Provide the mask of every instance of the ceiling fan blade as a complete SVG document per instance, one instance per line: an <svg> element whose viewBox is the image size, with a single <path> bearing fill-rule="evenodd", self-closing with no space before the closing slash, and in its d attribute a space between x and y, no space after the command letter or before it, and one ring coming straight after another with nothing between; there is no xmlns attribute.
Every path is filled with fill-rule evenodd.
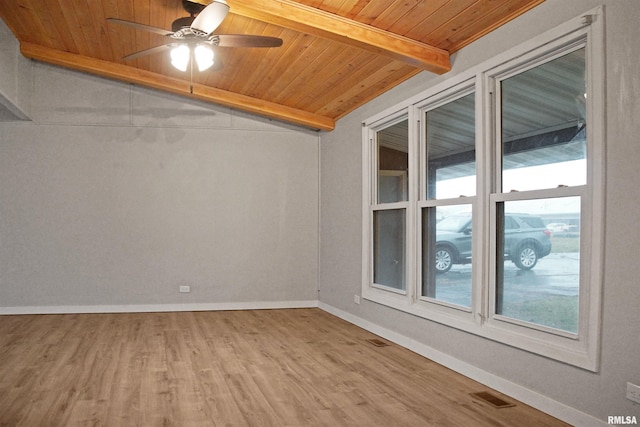
<svg viewBox="0 0 640 427"><path fill-rule="evenodd" d="M171 49L175 44L164 45L158 46L140 51L123 57L124 60L132 60L144 56L157 53L160 53Z"/></svg>
<svg viewBox="0 0 640 427"><path fill-rule="evenodd" d="M151 32L165 36L170 36L174 34L172 31L165 30L160 28L150 26L116 18L106 18L107 21L122 25L129 26L138 29Z"/></svg>
<svg viewBox="0 0 640 427"><path fill-rule="evenodd" d="M191 25L191 29L195 32L207 35L211 33L220 25L227 15L229 11L229 7L224 0L213 0L213 2L206 6L196 17Z"/></svg>
<svg viewBox="0 0 640 427"><path fill-rule="evenodd" d="M218 41L217 46L222 47L278 47L283 44L283 40L276 37L251 35L228 34L226 35L216 35L214 38L214 44L216 37Z"/></svg>

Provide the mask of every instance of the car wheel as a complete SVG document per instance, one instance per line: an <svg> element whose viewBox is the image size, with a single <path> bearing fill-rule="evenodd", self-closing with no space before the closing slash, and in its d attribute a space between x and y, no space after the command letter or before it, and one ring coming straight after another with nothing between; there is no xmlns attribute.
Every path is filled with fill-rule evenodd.
<svg viewBox="0 0 640 427"><path fill-rule="evenodd" d="M454 258L452 253L450 249L446 247L437 247L435 255L435 267L437 273L444 273L450 270L453 264L453 260Z"/></svg>
<svg viewBox="0 0 640 427"><path fill-rule="evenodd" d="M514 264L521 270L530 270L536 265L538 260L538 256L536 248L530 244L522 244L517 251L513 260Z"/></svg>

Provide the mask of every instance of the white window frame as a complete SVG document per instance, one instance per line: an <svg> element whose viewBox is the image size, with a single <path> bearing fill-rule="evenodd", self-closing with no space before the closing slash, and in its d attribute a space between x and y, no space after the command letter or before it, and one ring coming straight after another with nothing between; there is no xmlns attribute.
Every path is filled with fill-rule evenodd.
<svg viewBox="0 0 640 427"><path fill-rule="evenodd" d="M427 153L425 149L427 143L426 128L424 124L425 117L428 112L472 93L475 95L475 105L476 117L479 113L478 106L477 78L473 77L465 79L446 89L429 97L423 101L413 105L417 112L419 131L420 135L419 140L419 195L416 205L416 215L417 219L416 230L416 264L417 276L415 309L431 319L460 326L464 329L466 324L474 324L474 313L478 313L479 295L477 288L483 279L477 275L481 270L480 259L472 259L472 268L471 307L465 307L456 305L440 300L421 295L422 255L421 237L423 232L422 227L421 214L423 208L429 208L467 204L472 205L472 227L474 231L472 238L472 252L477 254L477 246L482 240L483 235L476 211L478 207L478 191L481 187L481 180L477 170L478 164L477 157L481 152L478 148L481 142L477 119L475 140L476 152L476 195L457 198L427 200Z"/></svg>
<svg viewBox="0 0 640 427"><path fill-rule="evenodd" d="M595 372L599 369L604 228L605 150L605 112L604 7L598 7L493 58L366 120L363 124L363 236L362 297L366 299L521 349ZM583 186L505 194L494 190L500 179L500 159L495 146L500 143L496 130L498 123L494 99L496 82L508 75L533 67L565 52L584 42L587 73L587 183ZM540 198L576 195L581 196L581 253L578 334L564 333L521 322L495 314L495 271L496 219L496 202L526 198ZM476 195L463 201L471 204L474 211L472 302L469 309L420 296L420 279L421 211L423 207L461 203L456 199L430 201L425 199L424 152L419 149L425 136L421 125L425 112L462 95L475 91L476 109ZM375 132L406 118L409 122L409 201L375 206ZM372 218L374 210L393 208L406 209L406 291L401 292L373 284Z"/></svg>
<svg viewBox="0 0 640 427"><path fill-rule="evenodd" d="M364 197L367 201L364 214L363 227L367 226L367 242L363 246L363 275L371 279L371 285L367 287L375 293L374 289L378 290L388 304L397 304L409 296L409 291L414 280L410 267L413 263L413 252L409 245L413 231L413 225L414 221L410 207L410 201L415 190L412 178L414 167L409 163L408 196L407 201L403 201L391 203L377 203L377 196L378 163L377 154L377 132L395 124L408 119L408 110L404 109L385 116L382 120L372 123L363 134L363 167L366 162L367 170L372 168L371 179L363 179L363 191ZM405 284L405 290L398 289L379 284L373 283L373 216L375 211L390 210L401 210L405 211L405 268L404 272ZM410 145L413 138L409 137L409 160L415 148ZM408 120L409 126L409 135L412 131L411 120Z"/></svg>

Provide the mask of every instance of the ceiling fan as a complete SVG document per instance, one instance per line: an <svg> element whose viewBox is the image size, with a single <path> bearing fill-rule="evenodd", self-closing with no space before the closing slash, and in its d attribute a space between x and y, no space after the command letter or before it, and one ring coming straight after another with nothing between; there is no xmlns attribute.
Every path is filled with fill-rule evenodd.
<svg viewBox="0 0 640 427"><path fill-rule="evenodd" d="M186 71L189 65L193 65L194 58L199 71L203 71L215 65L214 69L223 68L220 59L214 59L214 50L218 47L279 47L284 42L280 38L265 36L233 34L218 35L212 34L229 13L229 7L224 0L214 0L207 6L187 0L182 0L182 6L190 16L177 19L172 23L172 31L116 18L107 18L107 21L162 35L170 39L165 44L147 49L125 56L123 60L130 60L147 55L170 51L171 62L174 67L182 71Z"/></svg>

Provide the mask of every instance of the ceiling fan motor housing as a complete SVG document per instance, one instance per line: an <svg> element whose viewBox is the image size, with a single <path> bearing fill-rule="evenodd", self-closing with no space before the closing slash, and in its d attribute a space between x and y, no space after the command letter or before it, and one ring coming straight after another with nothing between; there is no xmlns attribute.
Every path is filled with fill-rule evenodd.
<svg viewBox="0 0 640 427"><path fill-rule="evenodd" d="M179 18L173 21L172 26L172 30L174 33L184 28L189 28L195 18L195 17L192 16L188 17Z"/></svg>

